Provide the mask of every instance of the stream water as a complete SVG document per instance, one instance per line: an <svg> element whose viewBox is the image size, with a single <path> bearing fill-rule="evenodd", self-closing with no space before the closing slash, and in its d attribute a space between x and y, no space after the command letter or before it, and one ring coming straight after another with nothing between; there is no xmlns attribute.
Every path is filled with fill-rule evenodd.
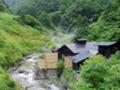
<svg viewBox="0 0 120 90"><path fill-rule="evenodd" d="M39 79L35 77L39 77L37 76L36 75L36 63L39 58L40 54L41 56L40 52L38 55L38 53L34 53L34 54L29 55L25 57L24 56L22 61L21 59L20 65L16 67L10 69L9 71L10 77L11 75L13 79L21 84L22 84L23 88L23 90L65 90L64 87L60 81L61 80L55 79L57 78L45 79ZM70 41L74 36L74 34L61 34L63 33L59 34L59 36L57 35L58 36L54 36L56 35L52 36L52 41L55 42L56 47L57 46L61 45L65 43L69 43Z"/></svg>
<svg viewBox="0 0 120 90"><path fill-rule="evenodd" d="M9 70L9 73L15 81L19 82L23 86L24 90L65 90L63 89L62 88L59 81L57 79L53 79L53 77L50 81L50 79L39 79L35 78L37 77L35 73L36 73L36 63L39 57L39 54L33 53L35 54L32 54L26 57L24 57L22 61L20 66L12 68Z"/></svg>

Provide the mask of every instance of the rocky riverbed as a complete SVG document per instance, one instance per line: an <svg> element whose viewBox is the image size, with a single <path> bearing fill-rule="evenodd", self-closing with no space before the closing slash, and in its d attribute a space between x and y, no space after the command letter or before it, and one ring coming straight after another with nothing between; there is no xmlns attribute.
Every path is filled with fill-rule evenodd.
<svg viewBox="0 0 120 90"><path fill-rule="evenodd" d="M23 58L23 59L18 67L11 68L9 71L9 73L15 81L19 82L23 86L24 90L64 90L63 86L60 81L60 80L56 78L40 79L36 77L40 77L36 75L36 63L39 58L40 54L33 53L35 54L32 54Z"/></svg>
<svg viewBox="0 0 120 90"><path fill-rule="evenodd" d="M39 70L36 70L36 63L39 58L42 54L43 53L35 53L30 55L29 55L25 57L24 56L22 61L21 59L21 62L16 65L16 67L10 69L9 72L9 73L15 81L19 82L23 86L24 90L67 90L65 89L66 85L62 85L64 84L63 83L65 79L63 79L60 81L58 78L54 77L46 79L41 79L40 80L39 75L35 74L38 73ZM67 34L59 33L59 35L49 35L52 37L50 37L53 42L55 42L55 46L57 46L67 43L71 42L72 38L74 37L74 33ZM64 83L66 84L68 82ZM60 82L62 81L62 83Z"/></svg>

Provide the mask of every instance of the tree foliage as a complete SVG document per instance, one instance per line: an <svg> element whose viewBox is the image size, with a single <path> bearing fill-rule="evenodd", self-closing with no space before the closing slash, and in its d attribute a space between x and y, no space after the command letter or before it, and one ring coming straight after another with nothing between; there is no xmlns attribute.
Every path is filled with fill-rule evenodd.
<svg viewBox="0 0 120 90"><path fill-rule="evenodd" d="M56 27L56 23L57 23L57 26L61 26L66 30L71 31L75 28L77 28L80 33L79 33L82 38L83 33L84 34L88 34L83 32L85 32L89 29L83 27L87 26L92 23L96 21L98 21L97 20L101 13L104 9L108 1L108 0L75 0L42 0L24 0L20 1L16 0L13 0L15 3L9 6L12 7L10 8L17 7L16 10L13 9L14 12L20 15L21 14L29 14L35 17L44 25L50 27ZM54 13L54 17L50 15ZM55 20L56 19L57 19L56 22ZM10 0L5 0L8 1ZM55 18L54 20L53 19L54 18Z"/></svg>
<svg viewBox="0 0 120 90"><path fill-rule="evenodd" d="M103 13L99 18L98 21L90 26L90 33L88 37L90 40L94 40L107 41L118 40L120 37L119 38L120 30L120 23L119 25L120 19L120 12L119 1L117 0L111 0L111 1L104 12Z"/></svg>
<svg viewBox="0 0 120 90"><path fill-rule="evenodd" d="M15 2L8 6L12 7L10 8L16 8L16 10L13 9L14 12L20 15L23 14L29 14L33 16L38 19L39 22L41 22L41 24L49 28L53 28L58 26L62 27L65 31L76 32L76 37L79 38L86 38L89 40L109 41L114 40L118 40L120 37L119 35L120 31L119 32L120 24L120 13L119 0L24 0L20 1L16 0L11 0ZM8 1L10 0L5 0Z"/></svg>
<svg viewBox="0 0 120 90"><path fill-rule="evenodd" d="M111 56L111 58L107 59L106 59L99 55L89 58L91 59L86 60L86 61L82 67L81 66L80 73L80 80L78 81L74 81L74 79L72 84L70 81L71 89L72 90L119 90L120 84L119 80L120 76L120 52L115 53L117 54ZM67 78L71 78L74 76L71 76Z"/></svg>
<svg viewBox="0 0 120 90"><path fill-rule="evenodd" d="M0 11L4 12L8 12L9 10L7 7L7 6L4 1L5 0L0 0Z"/></svg>

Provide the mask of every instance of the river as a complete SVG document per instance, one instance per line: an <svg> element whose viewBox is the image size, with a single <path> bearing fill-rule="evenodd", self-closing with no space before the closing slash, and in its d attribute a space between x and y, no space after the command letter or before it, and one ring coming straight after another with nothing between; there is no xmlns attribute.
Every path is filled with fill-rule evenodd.
<svg viewBox="0 0 120 90"><path fill-rule="evenodd" d="M24 90L63 90L61 89L62 87L60 85L60 83L58 83L57 79L52 79L54 78L50 79L39 79L35 78L37 77L35 73L36 73L36 63L39 58L40 54L35 53L33 54L32 54L23 58L22 62L21 60L21 65L17 67L12 68L9 70L9 74L11 75L13 79L21 84L22 84Z"/></svg>
<svg viewBox="0 0 120 90"><path fill-rule="evenodd" d="M36 78L38 77L36 74L36 64L37 60L39 60L42 53L34 53L32 54L25 57L24 56L22 61L21 59L20 65L16 67L10 69L9 72L10 76L16 81L20 83L23 87L23 90L64 90L64 88L61 82L59 82L61 81L55 78L53 79L54 78L50 79L40 79ZM58 35L60 36L52 36L52 41L54 41L56 46L63 44L67 42L71 42L70 41L73 36L73 34L69 35L71 34L66 35L61 33L61 34Z"/></svg>

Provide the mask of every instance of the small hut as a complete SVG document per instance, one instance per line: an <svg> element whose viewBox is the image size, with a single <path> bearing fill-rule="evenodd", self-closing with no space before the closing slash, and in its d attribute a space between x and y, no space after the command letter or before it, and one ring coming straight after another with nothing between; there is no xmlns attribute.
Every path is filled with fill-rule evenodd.
<svg viewBox="0 0 120 90"><path fill-rule="evenodd" d="M99 54L100 54L106 57L107 58L109 58L111 55L120 50L120 41L116 41L118 42L101 42L97 44L99 47Z"/></svg>
<svg viewBox="0 0 120 90"><path fill-rule="evenodd" d="M82 39L78 39L77 38L76 43L66 44L58 48L53 50L55 52L57 52L60 59L64 59L66 63L67 62L70 60L71 62L72 60L73 65L73 69L78 68L79 68L80 64L81 64L88 58L93 55L96 55L98 52L98 45L97 47L96 42L85 42L87 41ZM72 57L70 58L69 59L68 61L68 56L69 57Z"/></svg>
<svg viewBox="0 0 120 90"><path fill-rule="evenodd" d="M46 71L46 77L52 78L53 77L57 76L57 68L58 58L58 54L56 53L46 53L44 57L44 60L39 60L37 63L38 67L40 70L41 72L42 70L41 75L43 72L43 76L44 75L43 71Z"/></svg>

